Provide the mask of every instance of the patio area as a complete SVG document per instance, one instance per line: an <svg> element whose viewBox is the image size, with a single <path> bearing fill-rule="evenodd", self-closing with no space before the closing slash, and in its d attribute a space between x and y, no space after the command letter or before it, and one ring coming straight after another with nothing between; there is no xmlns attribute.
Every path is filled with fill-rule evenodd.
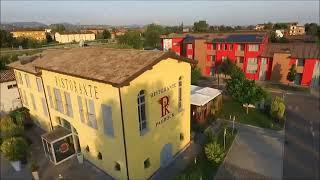
<svg viewBox="0 0 320 180"><path fill-rule="evenodd" d="M77 159L78 158L74 157L58 165L54 165L45 155L41 139L41 135L46 133L37 126L33 126L32 128L26 131L26 136L32 140L31 150L32 158L36 161L39 166L39 173L40 179L53 180L59 179L60 174L63 179L72 179L76 180L80 179L93 180L110 180L114 178L106 174L87 161L85 159L83 164L79 164ZM1 161L1 178L8 179L31 179L31 173L28 166L23 166L22 172L15 172L11 166L8 161L2 158Z"/></svg>

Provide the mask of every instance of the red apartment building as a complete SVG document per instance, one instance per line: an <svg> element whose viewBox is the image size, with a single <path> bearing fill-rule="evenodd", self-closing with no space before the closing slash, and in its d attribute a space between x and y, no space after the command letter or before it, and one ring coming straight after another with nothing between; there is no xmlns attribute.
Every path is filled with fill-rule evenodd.
<svg viewBox="0 0 320 180"><path fill-rule="evenodd" d="M185 34L172 34L161 37L162 43L162 49L165 51L173 50L176 54L193 59L198 61L197 67L199 67L203 76L212 76L215 74L217 65L218 65L228 58L242 69L248 79L257 80L269 80L282 83L287 83L286 78L288 71L292 64L296 64L298 73L295 83L299 85L308 86L314 86L318 87L319 83L319 46L313 43L300 43L300 46L296 43L276 44L268 43L268 37L266 33L258 33L227 33L223 34L215 33ZM277 63L282 65L281 67L282 71L277 72ZM286 63L290 57L290 63ZM280 50L284 48L288 50ZM283 53L289 51L291 53Z"/></svg>

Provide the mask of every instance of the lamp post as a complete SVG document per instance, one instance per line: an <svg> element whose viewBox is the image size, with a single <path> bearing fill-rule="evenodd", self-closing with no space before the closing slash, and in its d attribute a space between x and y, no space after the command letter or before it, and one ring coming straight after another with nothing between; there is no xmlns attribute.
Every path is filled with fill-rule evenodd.
<svg viewBox="0 0 320 180"><path fill-rule="evenodd" d="M224 130L224 148L225 150L226 142L226 127Z"/></svg>

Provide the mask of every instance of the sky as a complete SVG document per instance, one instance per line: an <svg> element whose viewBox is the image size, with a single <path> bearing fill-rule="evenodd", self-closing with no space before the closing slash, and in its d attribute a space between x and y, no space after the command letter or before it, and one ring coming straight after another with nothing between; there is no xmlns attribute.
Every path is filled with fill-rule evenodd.
<svg viewBox="0 0 320 180"><path fill-rule="evenodd" d="M190 25L199 20L205 20L211 25L247 25L268 22L298 22L302 24L309 22L314 22L319 23L319 1L239 1L150 1L7 1L1 0L1 22L27 22L34 21L48 24L66 22L76 24L95 24L118 25L127 25L136 24L143 25L153 23L158 23L164 25L177 25L182 22L186 25Z"/></svg>

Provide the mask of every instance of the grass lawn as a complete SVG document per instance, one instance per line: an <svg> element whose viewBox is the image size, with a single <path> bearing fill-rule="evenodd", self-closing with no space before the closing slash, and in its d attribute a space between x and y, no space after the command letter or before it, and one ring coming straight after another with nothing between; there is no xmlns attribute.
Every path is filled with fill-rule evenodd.
<svg viewBox="0 0 320 180"><path fill-rule="evenodd" d="M176 180L197 180L201 178L202 180L213 179L220 165L221 164L215 164L207 160L203 149L203 151L197 156L196 163L192 162L183 172L182 174L177 177L176 176ZM235 128L234 134L230 133L232 132L232 128L227 128L226 144L226 148L225 153L227 153L237 133L237 131ZM218 142L223 148L223 130L221 130L218 134Z"/></svg>
<svg viewBox="0 0 320 180"><path fill-rule="evenodd" d="M283 123L277 123L273 120L271 118L268 114L257 109L251 108L249 108L249 114L246 114L246 108L242 107L243 106L239 103L231 99L224 99L223 106L220 115L221 118L228 119L230 118L230 115L235 116L236 116L236 122L247 124L264 128L267 128L275 130L281 130L283 127Z"/></svg>

